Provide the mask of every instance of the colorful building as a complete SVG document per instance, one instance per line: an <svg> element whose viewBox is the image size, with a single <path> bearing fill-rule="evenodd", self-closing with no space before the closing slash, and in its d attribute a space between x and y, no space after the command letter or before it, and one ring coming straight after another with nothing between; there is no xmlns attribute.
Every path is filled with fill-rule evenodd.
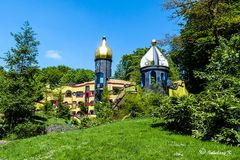
<svg viewBox="0 0 240 160"><path fill-rule="evenodd" d="M142 77L141 83L143 88L152 89L156 88L154 87L161 88L162 88L165 93L167 94L168 92L168 78L169 66L168 62L166 58L160 51L157 47L157 42L156 40L152 40L152 46L148 51L142 58L140 63L141 73L141 79Z"/></svg>
<svg viewBox="0 0 240 160"><path fill-rule="evenodd" d="M95 88L95 82L93 81L89 81L91 82L87 82L80 84L78 84L70 86L63 86L61 90L63 97L63 104L68 105L71 107L71 111L77 113L80 111L79 104L81 103L85 104L83 105L88 108L88 113L90 114L94 114L94 107L95 99L94 94L95 96L95 91L94 86ZM110 100L113 104L114 103L119 93L125 89L123 88L127 88L134 85L132 83L127 81L114 79L110 79L106 82L108 83L107 87L109 92L110 92ZM56 99L55 101L55 105L57 103Z"/></svg>
<svg viewBox="0 0 240 160"><path fill-rule="evenodd" d="M77 84L70 86L64 86L55 90L55 94L61 93L63 97L63 104L71 106L71 111L77 113L80 111L80 103L85 106L88 110L88 114L94 114L94 104L99 101L101 101L102 92L105 87L110 91L110 100L113 104L117 104L122 98L126 91L135 91L135 84L128 81L121 80L115 79L111 79L112 57L112 52L111 48L107 45L106 38L107 37L103 37L101 45L96 49L95 54L95 80L87 82L81 84ZM164 93L168 94L169 91L168 80L169 65L167 60L165 56L160 52L156 45L157 44L156 40L152 40L152 47L148 51L142 58L140 64L141 69L140 69L142 77L141 83L143 88L152 89L155 87L162 88ZM187 91L179 91L180 89L179 87L178 91L174 91L174 89L170 89L170 96L183 95L181 94L187 95ZM52 93L47 96L49 100L53 101L54 104L58 105L57 97ZM180 92L180 94L177 93Z"/></svg>
<svg viewBox="0 0 240 160"><path fill-rule="evenodd" d="M95 56L95 80L79 84L68 86L63 86L47 93L47 101L52 101L52 103L58 106L57 94L61 93L63 98L63 104L71 106L71 111L77 113L81 110L79 106L81 102L88 110L88 114L94 114L94 103L101 100L101 96L105 87L107 88L110 93L110 101L114 104L119 94L124 91L125 88L128 88L135 85L133 83L123 80L111 79L111 75L112 69L111 71L112 59L112 50L108 46L106 42L106 37L103 37L100 47L96 49Z"/></svg>

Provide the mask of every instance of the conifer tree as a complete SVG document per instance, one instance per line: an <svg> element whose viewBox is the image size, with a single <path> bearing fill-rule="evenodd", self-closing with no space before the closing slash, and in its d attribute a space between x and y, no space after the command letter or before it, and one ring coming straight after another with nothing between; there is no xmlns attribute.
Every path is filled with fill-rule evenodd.
<svg viewBox="0 0 240 160"><path fill-rule="evenodd" d="M30 24L26 21L21 29L21 32L15 33L11 33L15 40L16 44L14 48L11 48L11 51L7 52L4 59L6 63L6 67L9 69L5 75L5 79L1 79L1 90L0 107L4 111L5 121L9 130L12 130L17 124L26 122L31 117L34 112L35 107L34 106L34 102L41 98L41 92L42 84L38 82L36 78L36 74L38 71L37 62L38 48L37 48L40 43L35 38L36 34L30 26Z"/></svg>

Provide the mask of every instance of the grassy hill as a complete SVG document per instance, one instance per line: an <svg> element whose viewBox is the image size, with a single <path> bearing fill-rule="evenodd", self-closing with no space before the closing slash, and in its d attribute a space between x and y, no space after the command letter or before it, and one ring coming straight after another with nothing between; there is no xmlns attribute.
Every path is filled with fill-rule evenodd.
<svg viewBox="0 0 240 160"><path fill-rule="evenodd" d="M164 131L160 128L151 128L152 120L150 119L136 119L134 120L126 120L83 130L70 131L65 133L54 133L47 135L9 142L8 144L0 145L0 160L10 159L29 160L52 159L96 159L132 159L164 159L168 160L177 159L202 159L210 160L219 159L240 159L240 148L228 146L211 142L203 142L187 136L176 135L166 131Z"/></svg>

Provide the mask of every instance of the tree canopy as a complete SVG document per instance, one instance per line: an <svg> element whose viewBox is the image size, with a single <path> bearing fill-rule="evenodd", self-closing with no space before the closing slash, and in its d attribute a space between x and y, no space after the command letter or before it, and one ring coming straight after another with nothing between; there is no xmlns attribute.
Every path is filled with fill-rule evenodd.
<svg viewBox="0 0 240 160"><path fill-rule="evenodd" d="M240 32L240 15L239 11L240 1L224 0L198 0L200 1L192 0L187 1L183 0L171 0L164 5L168 9L174 9L174 13L173 17L180 17L181 19L180 24L182 28L179 36L175 38L172 42L172 57L174 61L177 65L181 66L181 69L185 71L187 76L187 84L189 84L188 88L193 92L198 92L202 90L204 86L205 81L195 76L194 71L205 71L206 67L210 62L212 57L216 50L220 45L220 39L223 38L229 41L233 35Z"/></svg>
<svg viewBox="0 0 240 160"><path fill-rule="evenodd" d="M54 66L48 67L41 69L41 70L38 76L42 83L47 84L52 88L58 87L62 85L71 85L85 82L89 81L94 80L94 73L92 70L84 69L73 69L69 67L62 65L58 66Z"/></svg>
<svg viewBox="0 0 240 160"><path fill-rule="evenodd" d="M149 48L138 48L131 54L127 54L123 55L118 65L114 75L116 79L117 78L125 80L129 80L138 83L136 84L140 84L140 79L141 81L140 75L141 77L140 68L140 63L141 59L146 52L147 52Z"/></svg>

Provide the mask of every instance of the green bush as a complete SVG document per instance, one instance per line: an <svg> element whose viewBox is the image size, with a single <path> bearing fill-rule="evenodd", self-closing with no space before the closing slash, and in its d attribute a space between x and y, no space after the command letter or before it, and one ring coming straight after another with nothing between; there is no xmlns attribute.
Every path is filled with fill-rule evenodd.
<svg viewBox="0 0 240 160"><path fill-rule="evenodd" d="M240 144L240 136L238 132L236 130L232 129L229 129L225 128L227 129L222 129L220 133L215 136L214 139L218 142L232 145L237 146L239 146Z"/></svg>
<svg viewBox="0 0 240 160"><path fill-rule="evenodd" d="M81 119L81 128L87 128L91 127L91 119L87 118L89 117L85 117Z"/></svg>
<svg viewBox="0 0 240 160"><path fill-rule="evenodd" d="M238 135L240 131L240 110L239 99L230 94L218 93L220 94L212 94L213 92L210 94L204 92L198 97L202 97L199 100L199 105L196 110L195 115L195 131L193 135L204 140L212 140L233 145L239 145L239 135Z"/></svg>
<svg viewBox="0 0 240 160"><path fill-rule="evenodd" d="M98 120L103 123L106 122L112 121L113 119L113 114L114 112L110 103L108 102L96 102L94 108L95 106L95 113L97 117Z"/></svg>
<svg viewBox="0 0 240 160"><path fill-rule="evenodd" d="M66 119L70 119L70 107L68 105L64 106L63 107L62 103L59 103L59 107L58 105L56 112L57 117Z"/></svg>
<svg viewBox="0 0 240 160"><path fill-rule="evenodd" d="M39 135L46 134L46 130L45 125L35 124L34 124L30 122L28 122L21 124L17 125L14 129L14 132L17 136L17 138L25 138Z"/></svg>
<svg viewBox="0 0 240 160"><path fill-rule="evenodd" d="M158 107L156 107L153 113L154 116L163 120L163 123L166 128L172 131L185 134L191 134L195 137L204 140L210 140L228 144L233 145L239 145L240 143L239 135L240 131L240 100L229 92L225 91L227 93L207 90L198 95L192 95L188 97L184 97L178 98L174 97L162 98L160 103Z"/></svg>
<svg viewBox="0 0 240 160"><path fill-rule="evenodd" d="M53 105L49 102L48 101L44 104L43 109L43 111L47 114L53 111L54 109Z"/></svg>
<svg viewBox="0 0 240 160"><path fill-rule="evenodd" d="M88 109L87 108L84 104L85 103L81 101L79 102L79 106L81 113L80 111L81 115L86 115L88 113Z"/></svg>
<svg viewBox="0 0 240 160"><path fill-rule="evenodd" d="M160 112L159 116L163 119L163 123L164 123L166 128L170 130L184 134L192 134L193 124L193 113L194 109L193 109L196 102L195 98L191 96L189 97L179 97L181 98L173 97L169 98L169 100L164 102L167 102L160 105Z"/></svg>

